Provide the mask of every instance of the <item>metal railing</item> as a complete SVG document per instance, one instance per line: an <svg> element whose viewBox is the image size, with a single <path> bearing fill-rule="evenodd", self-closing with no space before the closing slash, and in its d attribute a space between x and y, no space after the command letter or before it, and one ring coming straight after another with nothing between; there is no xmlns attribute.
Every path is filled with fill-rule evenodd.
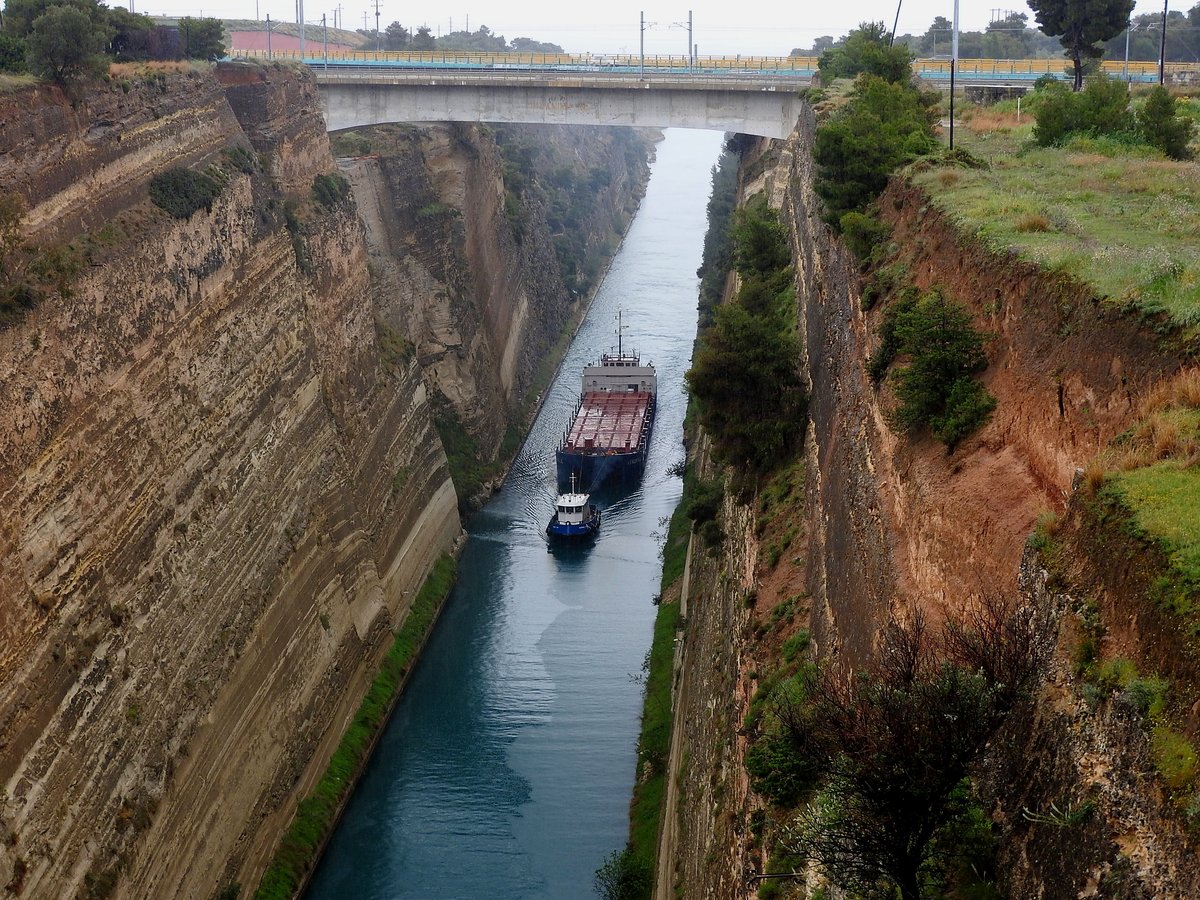
<svg viewBox="0 0 1200 900"><path fill-rule="evenodd" d="M244 50L231 54L236 58L294 61L331 70L349 68L361 72L370 69L434 71L485 74L491 76L515 76L521 73L567 73L587 76L587 84L596 84L600 75L626 76L631 73L653 75L684 75L707 81L731 76L786 80L809 79L818 70L818 57L703 56L690 59L686 56L656 55L645 56L604 54L486 53L451 51L408 52L349 50L325 50L317 43L302 54L297 50ZM1045 74L1067 78L1069 62L1061 58L1009 60L959 59L955 76L969 79L985 77L1032 80ZM1102 70L1111 76L1134 80L1157 79L1158 62L1106 60L1101 63ZM913 72L923 77L949 78L950 62L948 58L914 59ZM1199 71L1200 66L1188 63L1168 63L1165 68L1168 75Z"/></svg>

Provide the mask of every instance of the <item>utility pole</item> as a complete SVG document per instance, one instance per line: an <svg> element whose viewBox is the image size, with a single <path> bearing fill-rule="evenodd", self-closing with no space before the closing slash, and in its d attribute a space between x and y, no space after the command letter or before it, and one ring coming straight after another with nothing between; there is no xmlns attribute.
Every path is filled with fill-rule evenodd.
<svg viewBox="0 0 1200 900"><path fill-rule="evenodd" d="M688 16L688 37L687 50L688 66L689 72L693 64L692 49L692 40L693 24L692 11L689 9Z"/></svg>
<svg viewBox="0 0 1200 900"><path fill-rule="evenodd" d="M1159 82L1160 86L1165 84L1165 64L1166 34L1168 14L1168 4L1169 0L1164 0L1164 5L1162 19L1162 32L1160 42L1159 77Z"/></svg>
<svg viewBox="0 0 1200 900"><path fill-rule="evenodd" d="M322 13L323 45L324 68L328 69L328 40L326 14Z"/></svg>
<svg viewBox="0 0 1200 900"><path fill-rule="evenodd" d="M342 18L341 14L343 7L339 2L334 11L334 25L335 29L341 28Z"/></svg>
<svg viewBox="0 0 1200 900"><path fill-rule="evenodd" d="M376 22L375 26L376 42L376 50L378 53L380 49L380 30L379 26L380 20L380 0L375 0L375 18Z"/></svg>
<svg viewBox="0 0 1200 900"><path fill-rule="evenodd" d="M950 66L950 104L949 149L954 150L954 111L955 73L959 51L959 0L954 0L953 12L951 57Z"/></svg>
<svg viewBox="0 0 1200 900"><path fill-rule="evenodd" d="M303 63L305 56L305 48L306 28L304 18L304 11L303 0L297 0L297 21L299 29L299 44L300 58Z"/></svg>
<svg viewBox="0 0 1200 900"><path fill-rule="evenodd" d="M268 59L272 58L271 44L272 24L269 12L266 17L267 35L267 51Z"/></svg>
<svg viewBox="0 0 1200 900"><path fill-rule="evenodd" d="M640 14L640 42L639 65L639 80L644 80L644 33L645 29L644 10Z"/></svg>

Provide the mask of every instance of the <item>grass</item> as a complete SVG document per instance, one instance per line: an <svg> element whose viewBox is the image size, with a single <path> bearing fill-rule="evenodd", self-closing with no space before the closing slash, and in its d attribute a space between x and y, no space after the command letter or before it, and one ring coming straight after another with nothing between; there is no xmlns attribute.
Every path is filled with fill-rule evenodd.
<svg viewBox="0 0 1200 900"><path fill-rule="evenodd" d="M1128 303L1145 313L1167 313L1174 322L1192 331L1200 330L1200 258L1194 251L1200 243L1200 171L1194 163L1170 161L1137 148L1110 141L1079 139L1064 148L1033 148L1030 139L1033 117L1024 114L1021 125L1006 116L980 114L956 133L965 148L989 163L986 169L953 169L954 178L944 178L945 169L935 168L914 172L911 179L928 193L934 203L967 233L977 235L987 246L1002 252L1013 252L1050 270L1060 271L1086 283L1114 303Z"/></svg>
<svg viewBox="0 0 1200 900"><path fill-rule="evenodd" d="M1195 779L1197 772L1197 755L1194 747L1183 735L1162 724L1154 728L1151 734L1151 754L1157 771L1171 790L1179 791L1189 786Z"/></svg>
<svg viewBox="0 0 1200 900"><path fill-rule="evenodd" d="M294 896L304 876L316 861L316 854L332 828L340 805L365 762L372 740L384 723L404 679L453 584L455 573L455 559L444 554L437 562L421 588L380 669L331 759L322 778L298 807L296 813L255 893L257 900L281 900Z"/></svg>
<svg viewBox="0 0 1200 900"><path fill-rule="evenodd" d="M652 869L655 861L663 811L672 723L672 680L676 632L681 626L680 605L678 601L661 603L656 616L652 643L647 659L647 672L641 727L638 742L638 771L630 807L630 834L625 853L635 863ZM681 578L685 567L691 525L689 517L689 487L695 483L689 469L685 474L684 494L672 514L663 551L663 568L660 597Z"/></svg>
<svg viewBox="0 0 1200 900"><path fill-rule="evenodd" d="M661 603L655 620L653 641L651 646L641 728L638 744L638 776L630 811L630 835L628 849L639 860L652 866L655 859L663 809L672 721L672 700L671 693L675 637L680 621L680 608L677 602Z"/></svg>
<svg viewBox="0 0 1200 900"><path fill-rule="evenodd" d="M1182 465L1178 460L1167 460L1152 465L1114 474L1109 480L1129 509L1138 528L1160 546L1183 584L1200 590L1200 471Z"/></svg>

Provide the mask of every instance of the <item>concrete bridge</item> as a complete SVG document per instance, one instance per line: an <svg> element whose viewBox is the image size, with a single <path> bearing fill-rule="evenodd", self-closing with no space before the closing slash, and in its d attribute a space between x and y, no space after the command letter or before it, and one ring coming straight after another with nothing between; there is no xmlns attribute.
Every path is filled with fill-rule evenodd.
<svg viewBox="0 0 1200 900"><path fill-rule="evenodd" d="M789 135L802 109L798 89L811 83L809 78L755 77L742 74L650 73L599 71L455 71L313 66L330 131L383 123L475 122L679 127L738 132L780 138Z"/></svg>

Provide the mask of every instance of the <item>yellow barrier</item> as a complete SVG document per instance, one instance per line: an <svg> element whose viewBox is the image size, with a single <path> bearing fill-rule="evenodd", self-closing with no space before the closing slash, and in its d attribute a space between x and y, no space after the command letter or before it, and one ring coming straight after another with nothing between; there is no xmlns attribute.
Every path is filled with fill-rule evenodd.
<svg viewBox="0 0 1200 900"><path fill-rule="evenodd" d="M591 54L485 53L447 51L401 52L392 51L334 50L324 53L320 42L309 41L305 56L308 60L325 59L331 62L475 67L530 68L563 66L604 69L608 67L662 69L688 69L690 60L683 56L648 55L643 59L633 55ZM690 68L705 70L814 72L817 68L818 57L705 56L690 62ZM1070 62L1060 58L1011 60L959 59L956 70L961 74L1062 74L1070 69ZM1141 76L1158 74L1157 62L1106 60L1101 63L1102 71L1118 77L1125 72ZM950 61L946 59L914 59L913 70L918 74L949 74ZM277 50L269 54L264 50L243 50L235 54L242 58L300 60L299 50ZM1197 64L1168 63L1165 70L1170 73L1197 71Z"/></svg>

